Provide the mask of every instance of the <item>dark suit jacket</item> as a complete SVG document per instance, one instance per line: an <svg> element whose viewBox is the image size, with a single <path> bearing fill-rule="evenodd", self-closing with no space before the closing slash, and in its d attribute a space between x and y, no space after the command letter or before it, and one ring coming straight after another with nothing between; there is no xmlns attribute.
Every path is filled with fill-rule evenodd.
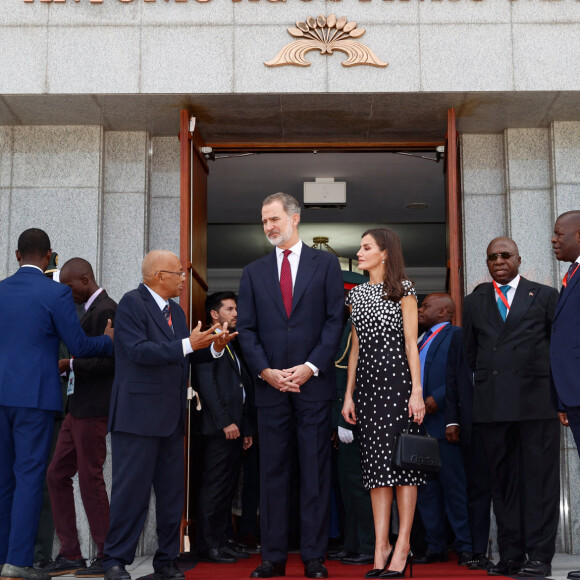
<svg viewBox="0 0 580 580"><path fill-rule="evenodd" d="M75 418L99 417L108 415L115 369L113 356L106 357L74 358L73 365L75 380L74 393L68 397L68 411ZM114 322L117 305L108 295L106 291L102 290L81 319L81 325L87 336L98 336L102 334L109 318Z"/></svg>
<svg viewBox="0 0 580 580"><path fill-rule="evenodd" d="M473 373L467 363L463 348L463 331L460 327L453 334L449 343L445 400L445 425L456 424L460 426L460 443L466 445L471 444L471 438L473 415Z"/></svg>
<svg viewBox="0 0 580 580"><path fill-rule="evenodd" d="M182 339L190 336L184 312L175 301L169 300L170 304L174 334L157 304L147 288L141 283L138 288L125 294L118 305L115 323L115 373L109 419L109 430L130 433L142 436L166 437L174 432L179 423L183 424L185 417L189 357L183 357ZM211 353L207 349L194 353L196 360L211 360Z"/></svg>
<svg viewBox="0 0 580 580"><path fill-rule="evenodd" d="M49 279L37 268L25 267L19 269L14 275L0 282L0 405L32 408L62 412L62 397L60 376L58 371L59 341L63 341L74 356L96 356L101 354L110 355L113 347L110 338L106 336L87 338L79 323L70 288Z"/></svg>
<svg viewBox="0 0 580 580"><path fill-rule="evenodd" d="M553 288L527 280L522 277L515 294L508 317L504 323L497 308L495 291L491 283L483 283L465 298L463 317L465 355L474 373L474 422L516 421L554 418L555 414L550 395L550 371L549 346L552 320L559 294Z"/></svg>
<svg viewBox="0 0 580 580"><path fill-rule="evenodd" d="M439 439L445 439L445 424L446 380L448 361L448 354L450 342L454 333L460 329L448 323L433 339L429 347L425 361L424 370L424 375L422 379L423 393L424 398L432 396L437 404L438 408L438 412L431 414L426 414L424 421L425 427L430 435Z"/></svg>
<svg viewBox="0 0 580 580"><path fill-rule="evenodd" d="M337 258L330 253L313 249L303 244L294 288L292 314L287 318L282 299L275 251L245 267L240 284L237 327L242 348L251 373L256 376L266 368L282 369L309 362L320 369L319 377L313 377L302 386L300 396L307 400L314 401L333 400L336 396L334 361L343 325L343 309L344 297L342 277ZM270 406L280 404L288 394L280 392L259 379L256 388L256 406Z"/></svg>
<svg viewBox="0 0 580 580"><path fill-rule="evenodd" d="M245 366L241 357L237 357L240 362L241 370L226 348L223 356L215 361L197 364L195 370L198 381L198 391L202 400L201 421L200 429L202 434L224 436L223 428L234 423L239 427L242 436L254 436L254 427L251 421L251 412L250 407L252 403L253 381ZM229 346L236 355L233 341ZM244 403L242 391L246 391L246 398Z"/></svg>
<svg viewBox="0 0 580 580"><path fill-rule="evenodd" d="M580 277L580 271L569 282L567 288L562 287L556 309L552 325L552 335L550 348L551 360L551 369L558 400L558 409L563 410L563 404L567 406L580 406Z"/></svg>

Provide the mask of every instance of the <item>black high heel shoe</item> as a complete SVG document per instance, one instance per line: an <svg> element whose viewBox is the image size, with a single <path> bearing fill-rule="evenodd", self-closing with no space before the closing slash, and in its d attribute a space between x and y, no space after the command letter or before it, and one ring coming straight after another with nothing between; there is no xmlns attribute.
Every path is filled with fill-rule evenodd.
<svg viewBox="0 0 580 580"><path fill-rule="evenodd" d="M405 578L406 574L407 567L409 566L410 571L410 575L411 579L413 575L412 571L414 556L412 552L410 551L407 557L404 569L401 571L388 570L384 570L377 578L383 579L387 578L392 579L401 579Z"/></svg>
<svg viewBox="0 0 580 580"><path fill-rule="evenodd" d="M387 558L385 565L382 569L375 569L369 570L366 574L365 572L364 578L379 578L382 573L385 572L392 559L394 552L394 546L393 546Z"/></svg>

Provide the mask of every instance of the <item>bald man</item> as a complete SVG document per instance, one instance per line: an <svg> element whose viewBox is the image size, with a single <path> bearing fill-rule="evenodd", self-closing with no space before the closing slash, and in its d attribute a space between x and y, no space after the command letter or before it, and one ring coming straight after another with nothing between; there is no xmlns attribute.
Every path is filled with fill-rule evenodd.
<svg viewBox="0 0 580 580"><path fill-rule="evenodd" d="M559 516L559 452L560 430L550 393L550 343L552 321L558 298L556 289L527 280L519 275L521 259L516 243L509 238L500 237L491 241L487 249L487 266L493 282L479 285L464 301L464 349L468 362L474 373L474 393L473 422L479 424L483 439L486 459L490 471L493 505L498 527L499 562L488 570L488 575L550 576L551 561L555 551L555 541Z"/></svg>
<svg viewBox="0 0 580 580"><path fill-rule="evenodd" d="M415 563L424 564L448 560L446 533L446 519L450 522L455 537L453 546L459 557L459 564L467 565L472 557L472 540L468 522L466 481L461 449L445 440L445 409L447 376L449 372L449 365L458 365L458 359L449 357L450 344L456 335L461 336L461 329L452 325L451 321L455 311L454 301L447 293L432 293L425 297L418 312L418 322L425 333L419 344L423 393L426 409L425 426L430 435L438 439L442 465L438 473L428 474L427 485L419 487L417 505L426 530L427 551L425 555L417 559Z"/></svg>
<svg viewBox="0 0 580 580"><path fill-rule="evenodd" d="M105 542L103 566L106 580L130 580L125 566L133 562L138 541L147 514L152 486L155 492L158 547L153 560L156 580L183 580L184 576L175 563L179 553L179 532L184 499L184 445L187 385L190 361L210 361L221 354L231 337L225 324L220 334L215 334L217 324L202 333L201 323L190 333L183 310L172 298L180 295L186 276L179 258L171 252L156 249L145 256L142 266L143 283L136 289L125 294L118 306L115 324L116 339L115 354L116 370L110 407L109 428L111 435L113 473L109 532Z"/></svg>
<svg viewBox="0 0 580 580"><path fill-rule="evenodd" d="M115 369L113 355L100 357L60 359L59 370L67 374L68 379L66 415L58 437L55 451L47 473L47 481L51 502L55 529L61 545L58 557L43 570L53 576L74 573L78 576L88 577L103 576L102 561L105 537L109 526L109 503L102 469L106 458L106 438L110 399ZM84 313L80 321L86 336L98 336L103 333L109 319L114 321L117 305L96 282L91 264L82 258L73 258L64 264L60 272L60 282L71 288L73 298L76 304L83 306ZM76 524L76 517L72 478L77 472L83 505L87 516L92 537L97 547L97 556L87 569L81 552Z"/></svg>

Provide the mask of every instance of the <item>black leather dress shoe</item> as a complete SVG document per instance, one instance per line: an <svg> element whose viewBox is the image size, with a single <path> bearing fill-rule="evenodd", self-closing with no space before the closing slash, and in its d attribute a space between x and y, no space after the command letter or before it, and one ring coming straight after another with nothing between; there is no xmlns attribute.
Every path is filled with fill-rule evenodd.
<svg viewBox="0 0 580 580"><path fill-rule="evenodd" d="M471 560L468 562L467 567L470 570L486 570L490 567L494 565L492 561L488 559L486 555L482 553L474 553Z"/></svg>
<svg viewBox="0 0 580 580"><path fill-rule="evenodd" d="M537 560L527 560L524 565L517 573L518 576L525 577L546 577L551 575L551 568L550 564Z"/></svg>
<svg viewBox="0 0 580 580"><path fill-rule="evenodd" d="M33 568L37 570L42 570L53 563L53 559L51 558L45 558L47 559L42 559L38 560L33 563Z"/></svg>
<svg viewBox="0 0 580 580"><path fill-rule="evenodd" d="M71 574L80 569L86 568L86 563L83 558L70 560L59 554L53 562L44 567L42 571L54 576L58 576L67 574Z"/></svg>
<svg viewBox="0 0 580 580"><path fill-rule="evenodd" d="M124 566L117 565L110 568L105 571L105 577L104 575L105 580L131 580L131 576L126 570Z"/></svg>
<svg viewBox="0 0 580 580"><path fill-rule="evenodd" d="M344 558L353 556L357 554L357 553L344 548L340 550L332 551L328 552L328 556L327 556L329 560L336 561L342 560Z"/></svg>
<svg viewBox="0 0 580 580"><path fill-rule="evenodd" d="M487 573L491 576L507 576L515 574L524 566L525 561L511 560L500 560L498 563L488 569Z"/></svg>
<svg viewBox="0 0 580 580"><path fill-rule="evenodd" d="M365 565L372 564L374 560L374 555L365 554L361 554L355 553L356 554L346 557L345 557L340 560L342 564L349 565Z"/></svg>
<svg viewBox="0 0 580 580"><path fill-rule="evenodd" d="M224 564L232 564L237 562L236 558L224 552L218 548L213 548L199 553L199 561L206 562Z"/></svg>
<svg viewBox="0 0 580 580"><path fill-rule="evenodd" d="M472 552L464 551L463 551L458 554L458 565L465 566L467 566L471 560L472 560L473 556Z"/></svg>
<svg viewBox="0 0 580 580"><path fill-rule="evenodd" d="M220 546L219 549L222 552L237 559L247 559L251 556L246 550L234 548L234 547L228 544L229 545Z"/></svg>
<svg viewBox="0 0 580 580"><path fill-rule="evenodd" d="M414 560L414 564L428 564L436 562L447 562L449 558L447 552L440 553L429 550L422 556Z"/></svg>
<svg viewBox="0 0 580 580"><path fill-rule="evenodd" d="M184 580L185 576L183 572L178 568L175 562L170 562L154 571L154 575L157 580Z"/></svg>
<svg viewBox="0 0 580 580"><path fill-rule="evenodd" d="M567 576L568 579L573 580L580 580L580 570L575 570L577 571L570 571Z"/></svg>
<svg viewBox="0 0 580 580"><path fill-rule="evenodd" d="M247 550L247 546L231 538L227 540L227 546L235 550L243 552Z"/></svg>
<svg viewBox="0 0 580 580"><path fill-rule="evenodd" d="M285 576L285 563L275 563L265 560L250 574L250 578L269 578L276 577Z"/></svg>
<svg viewBox="0 0 580 580"><path fill-rule="evenodd" d="M328 571L326 567L325 567L321 558L314 558L304 562L304 576L307 578L317 579L321 579L328 578Z"/></svg>

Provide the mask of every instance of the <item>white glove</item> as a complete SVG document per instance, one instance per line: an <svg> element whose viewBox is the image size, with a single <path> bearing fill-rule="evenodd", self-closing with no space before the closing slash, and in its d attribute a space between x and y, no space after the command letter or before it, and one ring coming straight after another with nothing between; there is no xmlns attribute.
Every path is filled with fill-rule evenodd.
<svg viewBox="0 0 580 580"><path fill-rule="evenodd" d="M339 439L342 443L347 444L352 443L354 439L354 436L352 430L344 428L340 426L338 426L338 435Z"/></svg>

